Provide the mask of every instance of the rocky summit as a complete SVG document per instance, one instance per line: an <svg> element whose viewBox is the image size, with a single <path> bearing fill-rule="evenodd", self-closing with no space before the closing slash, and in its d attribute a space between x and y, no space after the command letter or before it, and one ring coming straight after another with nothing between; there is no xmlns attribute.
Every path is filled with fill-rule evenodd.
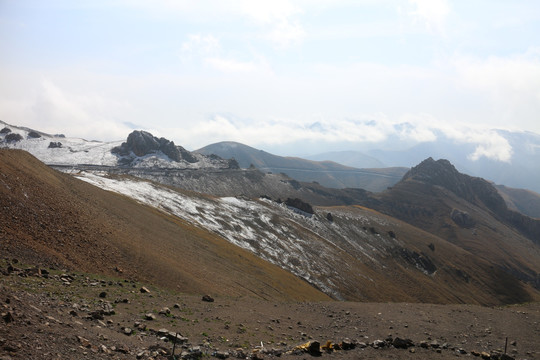
<svg viewBox="0 0 540 360"><path fill-rule="evenodd" d="M176 146L173 141L168 140L164 138L157 138L150 133L145 131L134 131L128 135L127 141L116 147L111 150L114 153L126 157L132 153L136 156L140 157L158 152L161 152L172 160L177 162L184 160L190 163L194 163L198 161L191 153L180 146Z"/></svg>

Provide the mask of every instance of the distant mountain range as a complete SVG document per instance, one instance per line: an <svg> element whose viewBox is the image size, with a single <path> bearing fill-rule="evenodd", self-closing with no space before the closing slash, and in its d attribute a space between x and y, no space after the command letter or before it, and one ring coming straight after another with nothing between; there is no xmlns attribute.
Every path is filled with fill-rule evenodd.
<svg viewBox="0 0 540 360"><path fill-rule="evenodd" d="M315 182L327 187L338 188L360 188L375 192L381 191L394 184L401 179L408 169L403 167L381 168L359 168L343 165L335 161L317 161L294 157L282 157L235 142L221 142L206 146L194 152L206 155L214 154L224 158L234 158L243 169L253 166L265 172L284 173L298 181Z"/></svg>
<svg viewBox="0 0 540 360"><path fill-rule="evenodd" d="M449 138L443 133L436 133L437 141L425 142L411 146L404 146L398 138L392 143L388 143L388 148L384 148L381 144L362 145L364 149L359 151L332 152L305 157L309 159L320 161L325 160L334 161L348 166L359 167L412 167L429 157L447 159L460 171L475 176L482 177L497 184L505 185L510 187L528 189L540 193L540 135L529 132L513 132L501 130L491 130L493 134L497 136L511 154L508 161L497 160L483 156L474 157L471 155L478 151L482 154L489 151L483 147L491 146L490 151L500 151L496 144L481 145L471 142L461 142Z"/></svg>

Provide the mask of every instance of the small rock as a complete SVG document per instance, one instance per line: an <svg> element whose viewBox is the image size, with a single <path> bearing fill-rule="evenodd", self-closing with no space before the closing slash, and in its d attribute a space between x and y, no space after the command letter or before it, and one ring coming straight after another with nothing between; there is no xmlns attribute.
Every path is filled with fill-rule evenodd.
<svg viewBox="0 0 540 360"><path fill-rule="evenodd" d="M151 313L147 313L145 316L145 319L148 320L155 320L156 318L156 316L155 315Z"/></svg>
<svg viewBox="0 0 540 360"><path fill-rule="evenodd" d="M99 296L101 298L105 298L107 296L107 292L104 291L100 293Z"/></svg>
<svg viewBox="0 0 540 360"><path fill-rule="evenodd" d="M124 334L129 336L132 335L133 331L131 328L127 327L125 327L124 329L123 327L123 332Z"/></svg>
<svg viewBox="0 0 540 360"><path fill-rule="evenodd" d="M116 348L116 352L122 353L125 354L129 354L130 350L129 349L126 345L120 345L120 346Z"/></svg>
<svg viewBox="0 0 540 360"><path fill-rule="evenodd" d="M140 288L140 292L143 293L150 293L150 290L147 288L143 286L143 287Z"/></svg>
<svg viewBox="0 0 540 360"><path fill-rule="evenodd" d="M77 339L81 345L82 346L87 348L91 347L90 341L87 339L80 336L77 336Z"/></svg>
<svg viewBox="0 0 540 360"><path fill-rule="evenodd" d="M356 344L352 341L350 339L346 338L341 342L341 346L343 350L349 350L354 349Z"/></svg>
<svg viewBox="0 0 540 360"><path fill-rule="evenodd" d="M310 341L308 348L307 346L307 351L310 355L315 356L320 356L322 353L320 349L320 343L317 341Z"/></svg>
<svg viewBox="0 0 540 360"><path fill-rule="evenodd" d="M212 298L212 297L208 295L204 295L202 298L202 301L209 302L214 302L214 298Z"/></svg>
<svg viewBox="0 0 540 360"><path fill-rule="evenodd" d="M7 313L2 313L2 317L5 322L8 323L14 322L14 317L12 313L13 312L8 311Z"/></svg>
<svg viewBox="0 0 540 360"><path fill-rule="evenodd" d="M229 358L230 354L228 352L224 351L218 351L214 353L213 356L219 359L225 359Z"/></svg>
<svg viewBox="0 0 540 360"><path fill-rule="evenodd" d="M413 341L409 339L404 339L397 337L393 340L392 344L395 348L404 349L406 349L410 347L413 347L414 345Z"/></svg>
<svg viewBox="0 0 540 360"><path fill-rule="evenodd" d="M160 316L161 315L168 315L172 312L171 311L168 307L165 307L163 308L159 311Z"/></svg>

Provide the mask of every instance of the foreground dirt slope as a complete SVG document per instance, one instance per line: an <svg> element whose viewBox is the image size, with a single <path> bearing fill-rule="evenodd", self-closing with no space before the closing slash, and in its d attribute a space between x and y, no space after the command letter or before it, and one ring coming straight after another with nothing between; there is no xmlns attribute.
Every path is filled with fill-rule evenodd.
<svg viewBox="0 0 540 360"><path fill-rule="evenodd" d="M194 294L209 293L235 296L248 295L268 299L324 300L328 297L301 280L212 234L119 195L107 192L49 168L24 151L2 149L0 155L0 249L3 256L15 257L31 263L105 274L118 274L126 278L142 280Z"/></svg>
<svg viewBox="0 0 540 360"><path fill-rule="evenodd" d="M179 338L175 353L185 359L204 358L281 359L309 359L320 352L321 358L330 359L540 359L540 303L502 307L483 307L472 305L441 305L398 303L304 302L272 302L259 299L216 296L213 302L205 302L199 297L112 277L106 277L83 273L44 269L41 276L31 264L15 263L11 260L0 260L0 359L169 359L173 349L172 338ZM323 348L328 341L346 346L346 350L327 350ZM312 353L296 347L305 343L312 345ZM398 339L409 340L400 344ZM507 357L502 357L506 347Z"/></svg>

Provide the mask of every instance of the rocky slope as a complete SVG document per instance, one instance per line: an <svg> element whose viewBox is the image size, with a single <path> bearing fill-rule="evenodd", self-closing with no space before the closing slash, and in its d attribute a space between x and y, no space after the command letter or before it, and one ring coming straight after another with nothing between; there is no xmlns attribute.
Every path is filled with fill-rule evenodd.
<svg viewBox="0 0 540 360"><path fill-rule="evenodd" d="M390 189L378 195L373 195L367 205L414 225L440 237L489 261L495 266L528 282L539 289L540 285L540 221L528 217L508 208L505 202L493 185L483 179L461 174L446 160L434 160L430 158L410 170L405 176L403 180Z"/></svg>
<svg viewBox="0 0 540 360"><path fill-rule="evenodd" d="M264 298L313 297L325 298L323 294L309 287L308 283L335 299L393 301L417 301L441 303L458 302L494 304L530 301L538 298L538 293L504 272L490 267L490 263L439 238L406 224L368 209L353 207L314 208L314 215L272 200L228 197L220 198L166 187L134 178L103 176L94 173L81 173L76 176L98 186L94 187L49 169L25 153L3 150L2 172L5 183L2 209L14 217L2 226L6 240L2 244L4 252L26 259L58 262L74 268L95 269L110 273L117 267L133 277L155 281L165 286L177 285L194 292L202 292L207 289L226 294L255 293ZM127 195L137 202L101 190L107 189ZM152 206L156 211L136 203ZM177 261L179 254L184 254L181 261ZM39 184L39 191L32 190ZM101 261L94 265L96 257Z"/></svg>
<svg viewBox="0 0 540 360"><path fill-rule="evenodd" d="M14 257L33 264L59 267L105 274L122 274L125 278L141 280L191 293L202 293L209 292L236 296L253 295L261 298L322 300L329 298L302 280L238 247L208 231L119 195L97 188L68 175L50 169L25 151L0 149L0 253L4 256Z"/></svg>
<svg viewBox="0 0 540 360"><path fill-rule="evenodd" d="M225 296L204 297L214 302L203 301L201 297L113 277L41 267L0 258L0 359L49 359L53 358L84 359L170 359L173 352L180 359L206 358L211 359L305 359L320 357L327 359L468 359L473 358L494 359L537 359L540 355L537 340L539 334L540 310L538 304L503 307L482 307L471 305L440 305L397 303L303 302L273 302L248 298L233 298Z"/></svg>

